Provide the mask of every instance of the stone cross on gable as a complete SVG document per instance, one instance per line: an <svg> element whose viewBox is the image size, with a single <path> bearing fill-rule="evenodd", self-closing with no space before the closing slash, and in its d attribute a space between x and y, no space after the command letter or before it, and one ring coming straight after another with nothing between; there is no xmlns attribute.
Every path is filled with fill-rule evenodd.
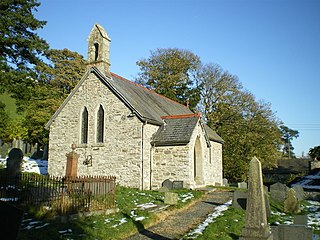
<svg viewBox="0 0 320 240"><path fill-rule="evenodd" d="M273 238L270 228L267 222L267 216L265 204L265 199L263 183L262 176L261 163L256 157L252 157L254 158L250 161L248 177L248 196L246 210L245 227L242 231L242 236L241 234L240 240L272 240Z"/></svg>

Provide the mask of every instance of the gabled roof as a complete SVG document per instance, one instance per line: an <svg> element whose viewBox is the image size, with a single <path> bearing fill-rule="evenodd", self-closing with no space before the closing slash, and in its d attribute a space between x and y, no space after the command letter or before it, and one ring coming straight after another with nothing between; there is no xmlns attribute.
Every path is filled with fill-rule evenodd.
<svg viewBox="0 0 320 240"><path fill-rule="evenodd" d="M172 116L163 117L164 124L160 127L154 136L153 136L151 144L157 146L180 145L185 145L189 143L190 139L195 127L199 120L199 115L193 114L188 115L184 115Z"/></svg>
<svg viewBox="0 0 320 240"><path fill-rule="evenodd" d="M163 123L161 116L190 114L194 113L187 107L170 99L156 93L155 92L141 86L112 73L112 79L111 83L115 89L117 89L121 95L123 95L127 101L131 103L135 110L140 113L140 114L144 120L148 120L152 122L157 123L160 125Z"/></svg>
<svg viewBox="0 0 320 240"><path fill-rule="evenodd" d="M223 145L224 141L215 131L211 129L208 125L204 124L203 126L207 136L208 136L209 140L221 143L222 143Z"/></svg>
<svg viewBox="0 0 320 240"><path fill-rule="evenodd" d="M84 81L86 80L90 73L94 73L98 78L101 81L129 108L142 121L147 121L153 124L158 125L162 125L163 123L161 116L174 115L193 114L193 112L187 107L183 105L165 97L143 87L119 76L113 73L112 72L110 77L103 74L99 69L92 65L87 71L83 77L59 108L46 125L47 130L64 107L72 97L77 91Z"/></svg>

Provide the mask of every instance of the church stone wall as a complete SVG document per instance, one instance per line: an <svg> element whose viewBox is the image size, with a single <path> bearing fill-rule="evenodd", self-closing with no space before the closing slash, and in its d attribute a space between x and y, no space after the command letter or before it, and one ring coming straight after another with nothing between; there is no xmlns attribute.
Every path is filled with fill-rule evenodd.
<svg viewBox="0 0 320 240"><path fill-rule="evenodd" d="M185 188L193 188L202 187L210 185L222 184L222 144L211 141L211 145L209 148L204 135L203 129L199 123L198 123L193 133L189 143L187 145L179 146L164 146L154 147L152 152L153 156L152 169L152 189L160 188L163 181L167 179L172 181L176 180L183 181ZM195 178L194 151L197 139L199 140L201 151L201 157L199 160L198 170L201 175Z"/></svg>
<svg viewBox="0 0 320 240"><path fill-rule="evenodd" d="M130 111L92 72L67 103L56 118L50 128L49 151L49 158L48 171L50 175L61 176L65 174L66 160L66 153L70 152L72 143L75 143L77 147L75 151L80 155L78 166L78 175L111 175L116 176L118 184L141 188L142 162L142 123L135 117L130 117ZM100 103L104 109L105 123L104 143L96 143L96 129L97 113ZM86 105L88 112L88 123L89 127L88 138L88 144L80 144L81 126L81 121L82 111ZM92 166L83 164L84 160L91 155L92 157ZM148 136L151 136L147 129ZM149 150L145 147L145 151Z"/></svg>

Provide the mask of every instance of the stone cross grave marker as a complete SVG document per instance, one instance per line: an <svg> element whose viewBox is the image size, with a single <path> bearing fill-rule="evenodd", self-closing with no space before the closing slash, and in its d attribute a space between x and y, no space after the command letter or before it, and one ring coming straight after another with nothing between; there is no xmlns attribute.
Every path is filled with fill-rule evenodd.
<svg viewBox="0 0 320 240"><path fill-rule="evenodd" d="M261 164L259 160L255 157L253 157L249 164L248 183L248 196L247 201L245 222L245 226L242 230L240 240L272 240L273 237L267 222L267 217L265 203L265 197L262 176Z"/></svg>

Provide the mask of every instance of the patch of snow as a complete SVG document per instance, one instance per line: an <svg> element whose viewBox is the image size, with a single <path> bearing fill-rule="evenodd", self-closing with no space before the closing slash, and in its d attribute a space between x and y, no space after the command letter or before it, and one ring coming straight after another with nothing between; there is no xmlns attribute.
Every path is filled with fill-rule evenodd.
<svg viewBox="0 0 320 240"><path fill-rule="evenodd" d="M191 192L189 193L183 194L179 196L179 199L182 201L180 202L185 202L190 199L194 198L194 196Z"/></svg>
<svg viewBox="0 0 320 240"><path fill-rule="evenodd" d="M145 217L143 216L141 216L134 219L136 221L141 221L145 219Z"/></svg>
<svg viewBox="0 0 320 240"><path fill-rule="evenodd" d="M44 175L47 175L48 163L48 161L46 160L36 159L32 159L28 157L24 157L23 159L22 166L22 171L25 172L32 172ZM6 159L0 159L0 164L6 166Z"/></svg>
<svg viewBox="0 0 320 240"><path fill-rule="evenodd" d="M127 222L127 219L125 218L123 218L119 220L119 224L116 224L111 227L115 228Z"/></svg>
<svg viewBox="0 0 320 240"><path fill-rule="evenodd" d="M72 229L66 229L68 230L64 230L58 231L60 235L61 234L72 233Z"/></svg>
<svg viewBox="0 0 320 240"><path fill-rule="evenodd" d="M202 235L202 234L205 229L210 223L214 222L214 219L223 214L223 211L226 211L231 204L232 202L232 200L229 201L215 208L213 213L209 214L206 220L202 223L195 229L191 232L187 234L187 237L191 239L195 239L196 238L200 235Z"/></svg>
<svg viewBox="0 0 320 240"><path fill-rule="evenodd" d="M46 223L40 226L35 227L35 229L39 229L44 227L50 224L48 223Z"/></svg>
<svg viewBox="0 0 320 240"><path fill-rule="evenodd" d="M141 209L142 210L148 209L151 208L157 207L157 205L151 202L146 203L137 205L136 206L136 207Z"/></svg>

